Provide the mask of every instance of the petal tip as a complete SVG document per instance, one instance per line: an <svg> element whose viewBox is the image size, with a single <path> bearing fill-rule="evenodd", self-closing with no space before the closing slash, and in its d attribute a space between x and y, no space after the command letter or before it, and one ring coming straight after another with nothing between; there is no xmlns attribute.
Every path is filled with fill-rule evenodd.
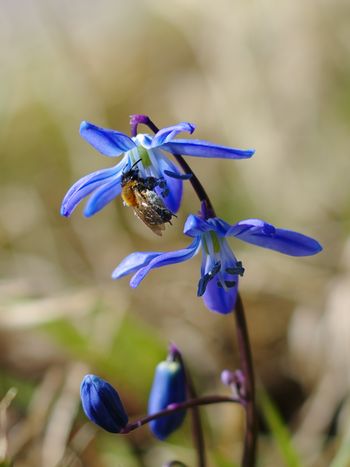
<svg viewBox="0 0 350 467"><path fill-rule="evenodd" d="M64 217L69 217L71 214L74 208L70 207L68 201L69 200L64 199L61 205L60 210L60 215Z"/></svg>
<svg viewBox="0 0 350 467"><path fill-rule="evenodd" d="M323 251L324 248L323 247L319 242L315 240L315 244L314 251L312 254L317 254Z"/></svg>
<svg viewBox="0 0 350 467"><path fill-rule="evenodd" d="M60 213L61 216L69 218L68 217L70 216L70 212L66 209L65 208L61 208Z"/></svg>
<svg viewBox="0 0 350 467"><path fill-rule="evenodd" d="M89 218L93 216L97 211L93 208L91 206L87 205L84 210L83 213L83 215L87 218Z"/></svg>
<svg viewBox="0 0 350 467"><path fill-rule="evenodd" d="M194 130L195 132L196 126L196 125L189 122L188 121L189 129L189 133L192 134L193 134Z"/></svg>
<svg viewBox="0 0 350 467"><path fill-rule="evenodd" d="M247 149L242 151L242 158L247 158L247 159L252 157L255 154L256 150L254 149Z"/></svg>
<svg viewBox="0 0 350 467"><path fill-rule="evenodd" d="M120 278L121 277L121 273L119 271L117 267L111 274L111 278L112 280L116 280Z"/></svg>
<svg viewBox="0 0 350 467"><path fill-rule="evenodd" d="M137 288L140 282L140 280L137 280L131 279L129 284L131 288Z"/></svg>
<svg viewBox="0 0 350 467"><path fill-rule="evenodd" d="M87 121L82 121L80 125L79 132L81 134L86 130L90 128L92 124Z"/></svg>

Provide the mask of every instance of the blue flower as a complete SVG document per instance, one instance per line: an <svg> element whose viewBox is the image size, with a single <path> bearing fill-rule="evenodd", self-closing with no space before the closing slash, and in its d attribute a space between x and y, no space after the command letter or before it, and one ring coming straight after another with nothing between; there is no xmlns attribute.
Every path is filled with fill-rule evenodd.
<svg viewBox="0 0 350 467"><path fill-rule="evenodd" d="M148 409L148 414L151 415L166 409L171 404L184 402L186 399L186 384L185 373L181 362L177 361L171 361L167 360L162 362L157 365L152 387L149 398ZM163 440L169 436L174 431L179 428L183 421L186 413L185 409L172 414L155 419L149 423L151 431L158 439Z"/></svg>
<svg viewBox="0 0 350 467"><path fill-rule="evenodd" d="M202 254L201 277L198 284L197 295L203 297L206 307L211 310L223 314L231 312L235 305L238 287L238 277L243 274L244 270L241 263L236 258L228 244L227 237L235 237L246 242L292 256L307 256L316 254L322 250L322 246L315 240L302 234L289 230L278 228L259 219L247 219L231 225L219 218L204 219L195 215L191 215L187 218L184 228L184 233L193 238L192 243L186 248L171 252L139 252L133 253L124 259L114 271L112 275L113 279L118 279L128 274L134 274L130 282L131 287L137 287L147 274L153 269L171 264L183 262L191 258L201 250Z"/></svg>
<svg viewBox="0 0 350 467"><path fill-rule="evenodd" d="M87 417L93 422L111 433L118 433L128 424L128 417L118 394L116 390L107 382L95 375L86 375L82 381L80 390L83 409Z"/></svg>
<svg viewBox="0 0 350 467"><path fill-rule="evenodd" d="M85 217L92 216L121 193L121 180L123 173L130 169L132 165L139 161L137 166L141 177L154 177L158 179L164 179L167 189L159 193L163 198L168 209L174 213L178 211L182 197L183 177L176 165L165 156L164 151L172 153L200 157L239 159L249 158L254 154L254 150L243 150L217 145L206 141L174 138L181 132L193 133L195 126L185 122L158 131L153 137L147 134L138 134L132 138L120 132L114 130L101 128L88 122L82 122L80 129L81 136L102 154L111 157L123 156L120 162L111 168L103 169L84 176L71 187L65 196L61 208L61 215L69 216L81 200L91 194L84 210Z"/></svg>

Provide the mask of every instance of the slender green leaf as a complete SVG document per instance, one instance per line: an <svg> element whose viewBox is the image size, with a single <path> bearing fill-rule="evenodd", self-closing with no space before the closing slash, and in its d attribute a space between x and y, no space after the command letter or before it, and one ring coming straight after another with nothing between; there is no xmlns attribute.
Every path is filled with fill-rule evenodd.
<svg viewBox="0 0 350 467"><path fill-rule="evenodd" d="M350 424L344 436L340 445L339 449L330 465L330 467L349 467L350 463Z"/></svg>
<svg viewBox="0 0 350 467"><path fill-rule="evenodd" d="M266 392L262 391L259 394L259 403L266 421L281 453L286 466L289 467L302 467L302 463L296 450L292 442L291 436L282 419L276 408L268 396Z"/></svg>

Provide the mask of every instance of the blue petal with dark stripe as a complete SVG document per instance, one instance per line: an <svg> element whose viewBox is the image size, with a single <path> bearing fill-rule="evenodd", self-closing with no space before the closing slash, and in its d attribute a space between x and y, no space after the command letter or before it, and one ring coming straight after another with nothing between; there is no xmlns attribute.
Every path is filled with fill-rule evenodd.
<svg viewBox="0 0 350 467"><path fill-rule="evenodd" d="M130 282L130 286L134 288L138 286L140 283L151 270L157 268L186 261L194 256L198 252L198 248L200 243L200 238L195 238L193 242L186 248L175 251L162 253L156 256L145 266L139 269L136 273L132 278Z"/></svg>
<svg viewBox="0 0 350 467"><path fill-rule="evenodd" d="M170 141L178 134L182 132L187 132L191 134L195 131L195 125L187 122L183 122L176 125L170 127L164 128L158 131L153 138L151 147L154 148L161 146Z"/></svg>
<svg viewBox="0 0 350 467"><path fill-rule="evenodd" d="M308 256L317 254L323 249L319 242L312 238L297 232L290 230L278 228L260 219L247 219L239 222L232 226L227 233L227 236L233 236L248 243L256 245L261 247L270 249L292 256Z"/></svg>
<svg viewBox="0 0 350 467"><path fill-rule="evenodd" d="M207 158L241 159L250 158L256 151L251 149L245 150L223 146L201 140L175 139L162 145L161 148L175 154Z"/></svg>
<svg viewBox="0 0 350 467"><path fill-rule="evenodd" d="M73 211L83 198L89 195L89 194L103 185L112 181L110 180L118 180L123 170L125 163L124 159L118 164L111 168L100 170L87 175L78 180L67 192L62 202L61 209L61 214L66 217L70 216Z"/></svg>
<svg viewBox="0 0 350 467"><path fill-rule="evenodd" d="M123 133L110 129L106 129L95 125L87 121L83 121L80 126L80 135L97 150L102 154L111 157L115 157L127 151L136 147L134 141L128 136Z"/></svg>

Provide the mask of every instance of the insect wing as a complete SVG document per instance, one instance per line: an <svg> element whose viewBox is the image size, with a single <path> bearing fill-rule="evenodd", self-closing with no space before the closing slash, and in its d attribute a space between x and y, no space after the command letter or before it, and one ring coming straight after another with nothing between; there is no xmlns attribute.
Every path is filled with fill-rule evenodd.
<svg viewBox="0 0 350 467"><path fill-rule="evenodd" d="M161 207L166 209L163 202L155 192L148 190L141 191L143 192L135 191L134 193L137 201L136 206L133 207L136 215L155 233L160 236L165 229L164 220L160 213L158 212Z"/></svg>

